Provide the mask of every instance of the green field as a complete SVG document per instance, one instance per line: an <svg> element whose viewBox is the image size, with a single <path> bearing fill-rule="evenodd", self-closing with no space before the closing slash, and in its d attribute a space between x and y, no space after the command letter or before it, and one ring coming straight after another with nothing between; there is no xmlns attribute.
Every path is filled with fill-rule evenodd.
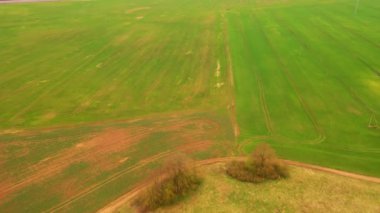
<svg viewBox="0 0 380 213"><path fill-rule="evenodd" d="M249 153L257 143L265 141L271 144L281 157L343 170L380 177L380 126L380 76L380 1L362 0L355 13L355 0L241 0L140 0L66 0L57 2L0 4L0 212L13 212L17 210L93 212L131 189L132 185L148 175L148 171L166 157L179 151L198 159Z"/></svg>

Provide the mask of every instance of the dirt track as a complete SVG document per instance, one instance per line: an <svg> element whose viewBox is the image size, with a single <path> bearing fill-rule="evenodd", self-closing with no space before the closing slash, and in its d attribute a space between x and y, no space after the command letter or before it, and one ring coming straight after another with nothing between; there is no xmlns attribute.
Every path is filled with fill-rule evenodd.
<svg viewBox="0 0 380 213"><path fill-rule="evenodd" d="M353 173L343 171L329 168L313 165L299 162L287 160L283 160L289 165L295 166L300 167L301 167L313 170L325 172L333 174L342 176L356 179L371 182L376 183L380 183L380 178L367 176Z"/></svg>
<svg viewBox="0 0 380 213"><path fill-rule="evenodd" d="M372 177L343 171L314 165L304 163L288 160L284 160L285 163L292 166L300 167L309 169L319 171L351 178L380 184L380 178ZM100 213L109 213L114 212L124 204L134 198L138 194L146 188L149 187L152 181L143 181L135 186L132 190L117 199L98 211ZM195 167L199 167L219 163L223 163L228 162L234 160L244 160L246 157L225 157L221 158L215 158L199 161L195 163Z"/></svg>

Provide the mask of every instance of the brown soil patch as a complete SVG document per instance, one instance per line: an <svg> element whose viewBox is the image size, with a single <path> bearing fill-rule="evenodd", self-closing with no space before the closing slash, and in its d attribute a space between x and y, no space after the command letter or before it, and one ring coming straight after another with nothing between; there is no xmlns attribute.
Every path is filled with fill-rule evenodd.
<svg viewBox="0 0 380 213"><path fill-rule="evenodd" d="M75 162L87 162L93 165L94 168L100 166L101 168L108 167L107 163L111 163L107 159L110 154L128 149L132 145L142 139L146 135L143 129L132 128L134 129L110 129L93 136L92 138L77 145L61 152L27 168L26 171L25 178L18 182L13 183L12 187L0 187L0 194L6 195L23 188L29 184L41 181L53 176L62 171ZM97 163L104 161L106 163L99 164Z"/></svg>
<svg viewBox="0 0 380 213"><path fill-rule="evenodd" d="M126 157L121 159L120 158L119 163L123 163L127 161L127 160L130 158Z"/></svg>
<svg viewBox="0 0 380 213"><path fill-rule="evenodd" d="M53 119L58 115L54 112L49 112L45 114L40 117L40 121L48 121Z"/></svg>
<svg viewBox="0 0 380 213"><path fill-rule="evenodd" d="M206 150L213 145L213 142L211 141L201 141L199 142L186 144L182 145L177 148L178 150L187 154L191 154L192 153L204 151Z"/></svg>
<svg viewBox="0 0 380 213"><path fill-rule="evenodd" d="M152 7L138 7L136 8L130 9L125 12L126 14L130 14L134 13L138 11L147 10L148 10Z"/></svg>
<svg viewBox="0 0 380 213"><path fill-rule="evenodd" d="M179 138L187 138L184 143L176 148L158 153L154 155L141 160L137 163L131 166L115 172L106 179L91 186L81 191L67 200L48 210L51 211L57 211L62 209L79 199L98 189L108 183L113 181L122 176L148 165L149 164L177 154L178 152L191 153L208 149L214 142L207 140L199 140L196 138L201 138L201 135L209 135L219 130L219 126L217 123L207 120L192 119L188 120L178 119L173 119L165 122L159 121L151 123L156 128L146 128L146 134L150 134L156 132L172 132L176 140ZM120 165L120 160L115 161ZM191 139L189 136L191 135L195 136Z"/></svg>
<svg viewBox="0 0 380 213"><path fill-rule="evenodd" d="M79 128L84 126L89 127L96 127L109 125L124 124L131 124L142 121L150 121L162 119L170 120L174 118L186 117L200 111L192 110L182 110L180 111L171 112L163 113L155 113L149 114L135 118L121 119L117 119L98 121L84 123L76 124L59 125L47 127L31 128L27 130L23 129L11 129L0 131L0 135L3 134L10 134L27 135L29 136L52 132L55 131L61 131L63 130Z"/></svg>
<svg viewBox="0 0 380 213"><path fill-rule="evenodd" d="M0 184L0 188L7 188L12 187L13 184L11 180L6 178L4 180L4 178L0 176L1 178ZM5 193L1 193L0 191L0 201L5 199L6 198L6 194Z"/></svg>
<svg viewBox="0 0 380 213"><path fill-rule="evenodd" d="M129 159L124 152L130 149L134 144L138 143L153 133L161 132L170 133L170 141L182 144L177 148L162 152L142 160L130 167L120 170L114 171L105 181L97 183L84 189L80 189L82 179L80 182L66 183L66 179L61 183L63 188L68 184L76 184L78 188L74 190L74 186L65 194L71 198L54 208L59 208L67 205L73 200L77 199L86 195L97 189L106 183L119 177L125 173L133 171L150 163L179 152L190 153L207 150L213 143L211 137L221 130L218 123L211 120L191 118L185 118L180 114L164 119L142 120L149 121L149 125L144 124L144 127L134 124L130 127L114 129L106 129L89 137L81 142L54 155L48 157L35 164L22 169L25 170L20 174L21 180L16 181L12 178L12 183L5 185L0 184L0 194L9 198L11 194L37 182L41 182L55 176L76 163L85 163L89 166L85 168L85 172L93 177L105 171L109 171L114 169ZM131 123L141 121L141 119L130 120Z"/></svg>
<svg viewBox="0 0 380 213"><path fill-rule="evenodd" d="M8 129L0 131L0 135L11 134L16 134L21 133L24 131L20 129Z"/></svg>
<svg viewBox="0 0 380 213"><path fill-rule="evenodd" d="M54 191L59 194L66 198L68 198L74 195L78 192L77 181L74 179L68 179L70 180L65 180L65 182L61 184L56 185Z"/></svg>
<svg viewBox="0 0 380 213"><path fill-rule="evenodd" d="M113 45L117 46L123 43L127 40L128 40L128 39L130 35L130 33L127 33L120 35L116 37L112 43Z"/></svg>
<svg viewBox="0 0 380 213"><path fill-rule="evenodd" d="M347 111L353 114L358 115L362 115L363 113L359 110L356 108L352 106L349 106L347 109Z"/></svg>

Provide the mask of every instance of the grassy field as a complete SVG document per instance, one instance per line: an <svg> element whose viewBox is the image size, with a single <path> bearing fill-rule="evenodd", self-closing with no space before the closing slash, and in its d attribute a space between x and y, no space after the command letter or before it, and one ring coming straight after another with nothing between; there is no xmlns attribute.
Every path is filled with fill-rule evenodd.
<svg viewBox="0 0 380 213"><path fill-rule="evenodd" d="M241 131L240 139L243 143L243 150L251 150L256 141L267 140L285 157L307 162L375 175L379 176L379 138L379 129L367 128L372 117L379 117L380 102L379 47L380 30L379 15L374 11L380 4L372 4L368 1L364 2L361 11L354 15L352 1L320 1L314 4L304 0L304 3L286 3L275 6L244 8L238 11L226 13L229 32L229 42L231 46L233 67L236 84L237 115Z"/></svg>
<svg viewBox="0 0 380 213"><path fill-rule="evenodd" d="M200 190L192 194L191 197L186 198L179 204L159 209L157 212L364 212L378 212L380 208L378 204L378 198L380 195L380 184L363 182L349 178L324 173L296 167L291 167L291 176L288 180L272 181L260 184L244 183L235 180L225 175L221 165L215 165L208 168L203 169L205 178ZM133 209L127 204L118 210L118 212L133 212Z"/></svg>
<svg viewBox="0 0 380 213"><path fill-rule="evenodd" d="M380 129L367 127L380 125L373 120L380 120L380 26L379 1L362 0L356 15L354 1L348 0L235 1L227 0L194 1L186 0L104 0L84 1L69 0L56 2L13 4L0 4L0 212L14 212L18 210L93 212L129 190L131 186L143 178L166 157L177 152L183 152L196 159L233 155L250 152L258 142L266 141L274 147L281 157L364 174L380 177Z"/></svg>

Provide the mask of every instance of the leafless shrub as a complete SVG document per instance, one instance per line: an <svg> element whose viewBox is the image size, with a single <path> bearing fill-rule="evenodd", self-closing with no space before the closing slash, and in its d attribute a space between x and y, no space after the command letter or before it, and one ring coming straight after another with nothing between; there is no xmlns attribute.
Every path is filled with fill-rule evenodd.
<svg viewBox="0 0 380 213"><path fill-rule="evenodd" d="M190 163L182 158L174 158L169 161L166 164L160 171L156 173L156 179L153 185L144 192L137 197L133 204L135 205L140 212L146 212L151 211L159 207L169 205L174 203L182 198L190 192L198 188L201 182L201 180L194 168Z"/></svg>
<svg viewBox="0 0 380 213"><path fill-rule="evenodd" d="M267 179L276 179L285 178L289 176L288 170L285 164L281 160L277 158L275 151L267 144L264 143L257 146L247 162L241 161L234 161L227 165L226 173L230 176L236 179L246 182L250 182L257 183L265 181Z"/></svg>

